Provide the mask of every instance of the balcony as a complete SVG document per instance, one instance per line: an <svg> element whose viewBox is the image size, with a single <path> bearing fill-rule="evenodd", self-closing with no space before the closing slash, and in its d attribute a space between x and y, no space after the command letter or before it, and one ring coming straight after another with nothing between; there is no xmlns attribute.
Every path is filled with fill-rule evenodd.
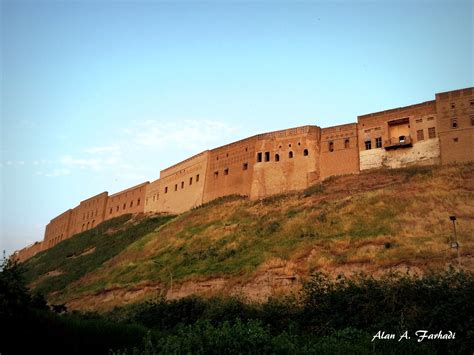
<svg viewBox="0 0 474 355"><path fill-rule="evenodd" d="M384 149L389 150L401 148L406 148L411 147L413 146L411 137L409 136L402 136L398 137L394 137L384 142Z"/></svg>

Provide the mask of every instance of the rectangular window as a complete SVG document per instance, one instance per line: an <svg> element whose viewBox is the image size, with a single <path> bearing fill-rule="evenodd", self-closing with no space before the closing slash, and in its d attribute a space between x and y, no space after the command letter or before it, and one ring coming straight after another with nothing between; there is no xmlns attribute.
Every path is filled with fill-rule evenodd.
<svg viewBox="0 0 474 355"><path fill-rule="evenodd" d="M377 137L375 140L376 144L376 148L381 148L382 146L382 139L381 137Z"/></svg>
<svg viewBox="0 0 474 355"><path fill-rule="evenodd" d="M164 189L165 195L168 191L168 187L165 187L165 191Z"/></svg>
<svg viewBox="0 0 474 355"><path fill-rule="evenodd" d="M189 185L192 185L193 178L191 176L189 179Z"/></svg>
<svg viewBox="0 0 474 355"><path fill-rule="evenodd" d="M214 174L214 178L218 178L218 171L215 171Z"/></svg>
<svg viewBox="0 0 474 355"><path fill-rule="evenodd" d="M417 130L417 141L425 140L424 139L424 131L422 130Z"/></svg>
<svg viewBox="0 0 474 355"><path fill-rule="evenodd" d="M270 161L270 152L265 152L265 162L266 162Z"/></svg>
<svg viewBox="0 0 474 355"><path fill-rule="evenodd" d="M112 208L110 208L109 214L112 214Z"/></svg>
<svg viewBox="0 0 474 355"><path fill-rule="evenodd" d="M117 204L116 211L119 211L119 206Z"/></svg>
<svg viewBox="0 0 474 355"><path fill-rule="evenodd" d="M421 123L424 121L421 119L416 119L416 123Z"/></svg>
<svg viewBox="0 0 474 355"><path fill-rule="evenodd" d="M196 183L199 182L199 175L200 174L196 175Z"/></svg>
<svg viewBox="0 0 474 355"><path fill-rule="evenodd" d="M472 116L470 116L471 127L472 126L474 126L474 115Z"/></svg>
<svg viewBox="0 0 474 355"><path fill-rule="evenodd" d="M141 205L140 204L140 199L138 199L137 202L137 206ZM159 195L158 196L159 198Z"/></svg>
<svg viewBox="0 0 474 355"><path fill-rule="evenodd" d="M181 189L185 188L184 187L184 181L182 181L181 184Z"/></svg>
<svg viewBox="0 0 474 355"><path fill-rule="evenodd" d="M428 116L427 121L433 121L434 119L434 117L429 117Z"/></svg>
<svg viewBox="0 0 474 355"><path fill-rule="evenodd" d="M260 152L258 153L257 154L257 162L262 162L262 153Z"/></svg>
<svg viewBox="0 0 474 355"><path fill-rule="evenodd" d="M224 170L224 175L228 175L229 173L229 169L227 168L225 169Z"/></svg>
<svg viewBox="0 0 474 355"><path fill-rule="evenodd" d="M178 187L177 183L176 185L175 183L174 190L177 191Z"/></svg>
<svg viewBox="0 0 474 355"><path fill-rule="evenodd" d="M244 163L243 166L243 170L248 170L248 163Z"/></svg>
<svg viewBox="0 0 474 355"><path fill-rule="evenodd" d="M125 211L126 205L126 203L123 204L123 208Z"/></svg>
<svg viewBox="0 0 474 355"><path fill-rule="evenodd" d="M366 150L370 150L371 148L371 141L369 140L370 141L365 141L365 148Z"/></svg>
<svg viewBox="0 0 474 355"><path fill-rule="evenodd" d="M428 128L428 134L430 139L432 138L436 138L436 134L435 127L432 127Z"/></svg>
<svg viewBox="0 0 474 355"><path fill-rule="evenodd" d="M131 201L130 204L130 208L134 207L133 206L133 201Z"/></svg>
<svg viewBox="0 0 474 355"><path fill-rule="evenodd" d="M333 152L334 150L334 144L333 142L329 142L328 147L329 152Z"/></svg>
<svg viewBox="0 0 474 355"><path fill-rule="evenodd" d="M458 125L457 118L452 118L451 121L451 128L456 129L454 128L458 128Z"/></svg>

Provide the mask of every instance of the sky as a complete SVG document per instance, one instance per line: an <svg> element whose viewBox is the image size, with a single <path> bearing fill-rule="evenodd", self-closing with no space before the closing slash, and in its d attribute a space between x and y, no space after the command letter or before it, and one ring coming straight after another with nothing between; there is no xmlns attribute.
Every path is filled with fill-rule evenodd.
<svg viewBox="0 0 474 355"><path fill-rule="evenodd" d="M51 219L89 197L103 191L114 193L139 183L158 179L160 170L196 153L259 133L309 124L324 127L356 121L358 115L433 100L435 93L473 86L473 1L305 1L236 1L82 1L15 1L1 0L1 77L0 248L8 254L44 237L44 227Z"/></svg>

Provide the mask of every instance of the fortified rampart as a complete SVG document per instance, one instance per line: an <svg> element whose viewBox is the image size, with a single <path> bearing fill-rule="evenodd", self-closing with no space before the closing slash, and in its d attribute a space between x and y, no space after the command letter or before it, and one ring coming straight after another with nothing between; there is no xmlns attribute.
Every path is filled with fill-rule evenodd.
<svg viewBox="0 0 474 355"><path fill-rule="evenodd" d="M15 253L15 257L23 261L75 234L88 230L105 220L129 213L180 213L222 196L236 194L255 199L293 190L303 189L316 182L335 175L357 173L362 170L385 167L395 168L413 165L430 165L474 161L474 87L435 94L435 100L399 108L358 116L357 122L322 129L311 125L260 134L197 154L160 172L160 178L150 183L146 182L109 196L104 192L80 202L78 206L63 213L51 220L46 227L43 241L35 243Z"/></svg>

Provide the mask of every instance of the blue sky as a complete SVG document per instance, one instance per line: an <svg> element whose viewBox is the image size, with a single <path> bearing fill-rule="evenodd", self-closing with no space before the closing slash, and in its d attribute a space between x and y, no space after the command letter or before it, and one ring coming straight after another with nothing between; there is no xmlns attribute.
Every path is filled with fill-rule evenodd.
<svg viewBox="0 0 474 355"><path fill-rule="evenodd" d="M198 152L258 133L308 124L324 127L355 121L358 115L433 99L435 93L473 85L473 1L325 2L264 1L258 2L56 1L1 1L1 247L7 254L43 237L44 229L49 220L88 197L103 191L116 192L135 184L158 178L160 170Z"/></svg>

